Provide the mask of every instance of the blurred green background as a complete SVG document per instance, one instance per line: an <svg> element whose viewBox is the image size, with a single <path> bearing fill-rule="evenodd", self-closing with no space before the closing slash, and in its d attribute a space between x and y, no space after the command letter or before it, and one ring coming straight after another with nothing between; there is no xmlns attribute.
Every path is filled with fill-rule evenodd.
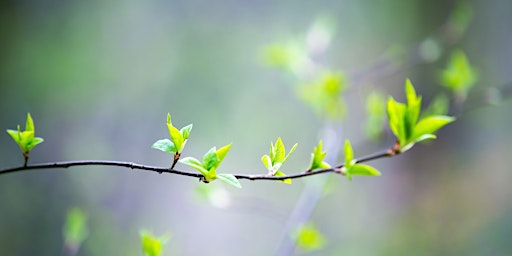
<svg viewBox="0 0 512 256"><path fill-rule="evenodd" d="M262 55L264 47L272 43L303 39L310 26L320 17L328 17L334 29L331 45L320 61L354 79L346 98L349 109L343 122L328 122L338 135L336 142L340 144L347 138L353 142L357 157L384 149L393 142L388 134L381 143L367 143L364 135L364 97L373 88L402 100L404 79L409 77L427 102L441 89L437 77L453 48L463 49L474 67L478 67L479 81L474 90L477 95L486 93L483 88L510 83L512 62L511 1L469 1L474 16L462 37L440 48L440 58L418 63L412 54L392 72L371 66L393 49L409 49L439 32L456 6L456 1L161 1L103 1L21 0L1 2L0 10L0 128L11 129L24 122L28 111L35 120L36 134L46 140L31 153L30 163L87 159L131 161L147 165L168 166L171 160L168 155L151 148L152 142L169 136L165 124L166 113L170 112L177 127L195 124L183 155L199 157L212 147L234 143L219 172L244 173L265 173L260 157L267 153L269 143L281 135L287 148L297 142L300 146L284 167L286 173L300 172L307 166L310 152L319 139L325 122L298 98L293 88L295 81L280 71L265 65ZM148 229L157 234L170 233L164 255L271 255L279 245L286 221L306 183L316 179L296 180L292 186L274 182L242 182L243 190L238 190L217 182L207 185L186 177L110 167L76 167L69 169L37 170L0 176L0 255L57 255L63 252L62 230L68 209L79 206L88 216L89 235L77 255L141 255L139 229ZM439 133L439 139L427 146L420 145L401 156L372 162L384 175L376 178L357 177L351 182L336 175L329 180L330 192L320 200L310 219L327 238L325 248L311 253L318 255L512 255L512 193L510 189L512 160L510 102L502 101L496 106L484 107L465 113ZM23 159L12 139L5 133L0 138L0 168L20 165ZM199 193L205 186L216 188L214 200L202 200Z"/></svg>

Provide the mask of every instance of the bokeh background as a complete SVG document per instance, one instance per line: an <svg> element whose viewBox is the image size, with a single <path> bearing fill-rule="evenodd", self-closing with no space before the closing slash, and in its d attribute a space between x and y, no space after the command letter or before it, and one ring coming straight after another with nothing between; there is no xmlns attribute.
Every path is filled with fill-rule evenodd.
<svg viewBox="0 0 512 256"><path fill-rule="evenodd" d="M388 133L381 142L368 142L363 132L365 119L364 95L375 89L403 100L403 81L409 76L427 103L440 90L438 75L453 48L463 49L480 75L473 94L485 96L486 88L510 84L512 62L511 1L469 1L473 15L466 30L460 37L435 49L434 57L416 56L416 46L439 34L456 6L457 1L160 1L103 1L20 0L2 1L0 8L0 128L11 129L24 123L27 111L33 115L37 134L46 140L31 153L30 163L53 161L92 159L129 161L167 167L172 159L166 154L151 148L152 142L169 136L165 124L166 113L171 112L175 126L195 125L183 155L200 157L212 146L234 145L218 172L245 173L265 173L260 156L268 152L268 144L280 135L288 147L297 141L300 145L283 170L288 173L303 171L326 123L294 91L296 80L264 62L264 48L272 43L304 40L308 30L320 18L327 18L332 29L332 40L321 61L331 68L345 73L351 90L345 96L348 108L345 120L326 122L336 134L331 145L350 139L358 156L386 149L393 141ZM79 206L88 217L89 234L77 255L141 255L139 229L150 229L156 234L170 234L164 255L272 255L283 241L287 221L306 184L317 179L296 180L292 185L266 181L254 182L242 181L242 191L216 182L206 185L191 178L111 167L76 167L69 169L36 170L0 176L0 255L57 255L63 252L63 227L68 209ZM309 220L326 236L326 245L321 249L310 253L317 255L510 255L512 251L511 135L510 101L505 99L492 106L479 105L472 111L450 110L460 116L457 121L443 129L434 143L418 146L398 157L378 160L371 163L384 174L377 178L356 177L352 182L337 176L329 178L329 189L317 204ZM0 168L19 166L23 159L12 139L5 133L0 138ZM405 61L391 64L386 59L390 52L405 52ZM209 197L200 197L206 188L213 189Z"/></svg>

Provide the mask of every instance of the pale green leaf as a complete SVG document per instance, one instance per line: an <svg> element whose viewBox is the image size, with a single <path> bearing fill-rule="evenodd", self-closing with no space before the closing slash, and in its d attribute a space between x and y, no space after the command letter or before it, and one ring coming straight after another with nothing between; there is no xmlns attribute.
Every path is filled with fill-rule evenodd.
<svg viewBox="0 0 512 256"><path fill-rule="evenodd" d="M176 152L176 148L173 142L172 142L168 139L163 139L155 142L151 147L171 154L175 154Z"/></svg>
<svg viewBox="0 0 512 256"><path fill-rule="evenodd" d="M141 243L144 256L160 256L163 250L163 246L167 241L167 236L157 237L152 234L148 231L141 231L140 234Z"/></svg>
<svg viewBox="0 0 512 256"><path fill-rule="evenodd" d="M76 252L84 241L85 241L89 234L87 223L87 217L85 213L80 209L75 207L67 211L66 220L62 232L63 232L64 242L66 247Z"/></svg>
<svg viewBox="0 0 512 256"><path fill-rule="evenodd" d="M203 167L207 170L209 171L210 170L217 167L219 163L219 159L218 159L216 151L216 147L213 147L204 155L203 160Z"/></svg>
<svg viewBox="0 0 512 256"><path fill-rule="evenodd" d="M203 166L200 161L192 157L186 157L184 158L179 160L179 162L192 167L199 171L205 178L208 176L208 170L206 170Z"/></svg>
<svg viewBox="0 0 512 256"><path fill-rule="evenodd" d="M314 148L313 152L311 155L311 161L309 170L313 170L321 168L330 168L330 165L324 162L323 161L327 153L322 150L323 145L322 141L319 141L318 145Z"/></svg>
<svg viewBox="0 0 512 256"><path fill-rule="evenodd" d="M35 128L33 120L29 112L27 115L25 130L26 131L31 131L35 133Z"/></svg>
<svg viewBox="0 0 512 256"><path fill-rule="evenodd" d="M295 233L295 241L298 247L303 251L311 251L320 249L324 247L326 243L326 239L324 235L312 224L307 224L300 227Z"/></svg>
<svg viewBox="0 0 512 256"><path fill-rule="evenodd" d="M298 145L297 143L293 145L289 152L283 160L282 162L283 164L296 149Z"/></svg>
<svg viewBox="0 0 512 256"><path fill-rule="evenodd" d="M404 124L406 108L405 104L397 102L391 97L389 97L387 105L387 110L388 120L390 128L400 142L400 143L404 143L406 141L405 130L405 124Z"/></svg>
<svg viewBox="0 0 512 256"><path fill-rule="evenodd" d="M430 134L425 134L417 138L412 142L417 143L427 140L431 140L436 139L436 135Z"/></svg>
<svg viewBox="0 0 512 256"><path fill-rule="evenodd" d="M170 124L167 124L170 135L170 137L175 146L178 153L182 153L181 152L183 149L184 143L184 139L182 133L176 128Z"/></svg>
<svg viewBox="0 0 512 256"><path fill-rule="evenodd" d="M414 133L410 141L414 141L418 138L426 134L434 134L437 130L446 125L454 121L455 119L454 117L444 116L429 116L425 118L424 118L418 122L414 129Z"/></svg>
<svg viewBox="0 0 512 256"><path fill-rule="evenodd" d="M5 131L7 131L7 132L13 139L16 143L16 144L20 145L21 139L21 133L17 130L13 130L9 129Z"/></svg>
<svg viewBox="0 0 512 256"><path fill-rule="evenodd" d="M274 164L277 163L281 163L284 161L285 155L285 147L280 137L278 137L274 146L274 158L272 159Z"/></svg>
<svg viewBox="0 0 512 256"><path fill-rule="evenodd" d="M262 163L264 164L268 171L269 170L272 168L272 164L271 159L269 155L263 155L261 159Z"/></svg>
<svg viewBox="0 0 512 256"><path fill-rule="evenodd" d="M345 160L345 167L348 168L353 165L353 150L351 145L348 139L347 141L346 139L344 148Z"/></svg>
<svg viewBox="0 0 512 256"><path fill-rule="evenodd" d="M347 173L351 174L349 175L368 176L379 176L382 174L374 168L368 165L360 164L355 164L349 168L347 168Z"/></svg>
<svg viewBox="0 0 512 256"><path fill-rule="evenodd" d="M184 140L187 140L189 137L189 135L193 127L193 125L191 124L189 125L188 125L184 127L180 130L180 132L182 135Z"/></svg>
<svg viewBox="0 0 512 256"><path fill-rule="evenodd" d="M217 166L222 162L229 150L232 144L233 143L231 143L227 145L218 149L216 152L217 158L218 158L218 162Z"/></svg>
<svg viewBox="0 0 512 256"><path fill-rule="evenodd" d="M44 140L44 139L39 137L35 137L31 142L26 145L26 150L29 151L37 145L43 142Z"/></svg>
<svg viewBox="0 0 512 256"><path fill-rule="evenodd" d="M406 79L405 90L407 101L407 107L405 123L405 138L408 139L412 136L412 134L415 124L417 123L421 108L421 97L418 97L414 88L410 80Z"/></svg>
<svg viewBox="0 0 512 256"><path fill-rule="evenodd" d="M228 184L238 188L242 188L242 187L240 183L237 178L233 175L229 174L217 174L217 178L222 181Z"/></svg>

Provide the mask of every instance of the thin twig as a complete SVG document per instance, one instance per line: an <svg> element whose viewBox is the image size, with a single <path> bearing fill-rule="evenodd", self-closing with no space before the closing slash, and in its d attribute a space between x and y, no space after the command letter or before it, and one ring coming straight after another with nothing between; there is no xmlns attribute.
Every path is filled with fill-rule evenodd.
<svg viewBox="0 0 512 256"><path fill-rule="evenodd" d="M144 165L131 162L96 160L82 160L76 161L55 162L34 164L4 169L0 170L0 175L10 173L17 172L40 169L44 169L67 168L75 166L115 166L141 170L152 171L160 173L167 173L198 178L204 177L200 173L185 171L174 169ZM341 173L340 170L343 166L343 163L333 168L322 169L309 172L305 172L283 176L269 176L266 174L233 174L237 179L258 180L274 180L297 179L317 175L329 173ZM387 152L370 155L357 160L357 162L364 162L380 158L391 156L389 149Z"/></svg>

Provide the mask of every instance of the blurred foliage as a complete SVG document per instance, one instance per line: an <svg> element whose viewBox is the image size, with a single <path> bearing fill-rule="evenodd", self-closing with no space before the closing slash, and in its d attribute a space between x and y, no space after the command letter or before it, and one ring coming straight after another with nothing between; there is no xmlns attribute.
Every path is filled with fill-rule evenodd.
<svg viewBox="0 0 512 256"><path fill-rule="evenodd" d="M309 223L304 225L303 225L296 230L294 237L296 241L297 247L302 251L307 251L318 250L324 247L326 243L326 239L324 235L317 229L315 225Z"/></svg>
<svg viewBox="0 0 512 256"><path fill-rule="evenodd" d="M452 53L449 61L445 70L442 71L441 76L441 84L446 87L450 89L455 94L463 99L465 98L467 94L469 89L471 89L477 81L477 76L476 72L469 62L464 52L460 50L457 50Z"/></svg>
<svg viewBox="0 0 512 256"><path fill-rule="evenodd" d="M141 232L140 230L140 237L142 246L143 254L145 256L160 256L162 253L164 244L166 243L168 239L168 235L166 235L159 237L154 236L152 233L146 230L142 230Z"/></svg>
<svg viewBox="0 0 512 256"><path fill-rule="evenodd" d="M87 223L87 215L79 208L75 207L68 210L65 224L63 228L64 244L65 251L67 252L67 255L76 255L82 243L86 240L89 235L89 231Z"/></svg>

